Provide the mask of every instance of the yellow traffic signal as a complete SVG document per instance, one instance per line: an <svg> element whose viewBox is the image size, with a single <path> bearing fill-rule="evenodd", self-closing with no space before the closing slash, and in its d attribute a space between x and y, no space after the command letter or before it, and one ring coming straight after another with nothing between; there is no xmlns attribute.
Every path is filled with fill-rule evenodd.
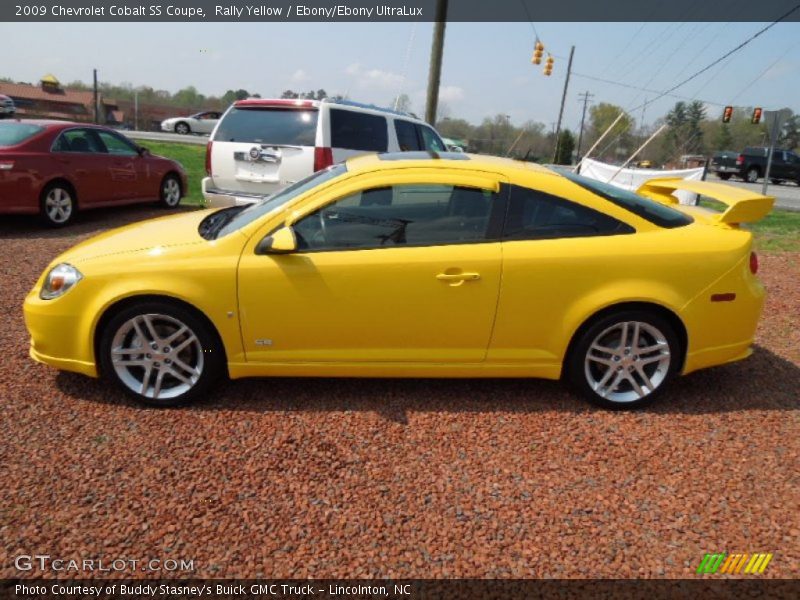
<svg viewBox="0 0 800 600"><path fill-rule="evenodd" d="M731 120L733 112L733 107L731 106L726 106L724 109L722 118L722 122L725 123L729 123Z"/></svg>
<svg viewBox="0 0 800 600"><path fill-rule="evenodd" d="M752 124L759 124L762 116L762 108L758 107L756 107L753 111L752 118L751 120Z"/></svg>
<svg viewBox="0 0 800 600"><path fill-rule="evenodd" d="M554 58L552 56L548 55L547 60L546 58L544 69L543 71L544 75L549 76L551 75L554 62Z"/></svg>
<svg viewBox="0 0 800 600"><path fill-rule="evenodd" d="M536 65L541 64L544 48L543 43L537 40L535 44L534 50L533 54L531 58L531 62Z"/></svg>

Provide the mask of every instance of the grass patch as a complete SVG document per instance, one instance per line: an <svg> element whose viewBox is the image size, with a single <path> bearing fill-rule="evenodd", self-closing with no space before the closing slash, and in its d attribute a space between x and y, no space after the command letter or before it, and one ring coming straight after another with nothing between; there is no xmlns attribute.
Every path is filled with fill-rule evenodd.
<svg viewBox="0 0 800 600"><path fill-rule="evenodd" d="M745 225L745 227L753 232L755 239L755 246L757 250L768 252L781 252L785 251L800 252L800 212L778 209L773 209L765 218L758 222ZM699 202L700 206L719 212L725 211L726 205L718 201L702 197Z"/></svg>
<svg viewBox="0 0 800 600"><path fill-rule="evenodd" d="M146 140L136 140L137 144L146 148L152 153L180 162L186 171L188 179L188 189L186 195L182 200L182 204L199 206L203 206L203 198L201 188L201 182L205 175L205 146L201 145L167 142L158 142Z"/></svg>

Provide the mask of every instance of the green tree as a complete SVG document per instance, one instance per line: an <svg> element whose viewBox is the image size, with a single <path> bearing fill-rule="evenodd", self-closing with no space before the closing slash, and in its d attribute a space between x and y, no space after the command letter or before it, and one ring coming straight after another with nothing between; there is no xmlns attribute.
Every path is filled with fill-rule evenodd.
<svg viewBox="0 0 800 600"><path fill-rule="evenodd" d="M575 139L572 133L568 130L562 130L559 135L558 152L556 158L555 163L561 165L568 165L572 164L572 157L575 147Z"/></svg>
<svg viewBox="0 0 800 600"><path fill-rule="evenodd" d="M589 123L587 138L587 148L591 147L612 125L621 113L621 117L592 154L602 160L613 158L625 157L632 149L633 144L632 131L634 123L634 119L620 107L606 102L602 102L590 108Z"/></svg>
<svg viewBox="0 0 800 600"><path fill-rule="evenodd" d="M729 150L733 144L733 137L730 130L729 124L723 122L718 129L714 144L714 150Z"/></svg>
<svg viewBox="0 0 800 600"><path fill-rule="evenodd" d="M800 115L791 115L786 121L783 127L779 140L779 146L786 149L791 149L793 150L800 147Z"/></svg>

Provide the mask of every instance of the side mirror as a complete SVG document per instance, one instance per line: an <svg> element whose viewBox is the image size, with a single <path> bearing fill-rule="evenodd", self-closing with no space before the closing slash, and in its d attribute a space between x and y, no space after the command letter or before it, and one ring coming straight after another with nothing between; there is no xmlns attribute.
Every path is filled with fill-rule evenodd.
<svg viewBox="0 0 800 600"><path fill-rule="evenodd" d="M148 156L151 154L149 150L149 149L146 148L141 146L137 146L137 151L139 155L139 156L143 157Z"/></svg>
<svg viewBox="0 0 800 600"><path fill-rule="evenodd" d="M297 251L297 243L295 234L292 228L288 226L277 230L272 234L262 239L256 247L255 252L258 255L273 254L288 254Z"/></svg>

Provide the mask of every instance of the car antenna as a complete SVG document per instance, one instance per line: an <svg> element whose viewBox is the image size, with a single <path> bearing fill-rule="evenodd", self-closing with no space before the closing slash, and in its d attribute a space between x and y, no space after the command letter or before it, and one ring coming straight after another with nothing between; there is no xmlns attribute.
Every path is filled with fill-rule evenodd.
<svg viewBox="0 0 800 600"><path fill-rule="evenodd" d="M523 161L527 161L530 155L531 151L531 147L529 147L524 156L521 160Z"/></svg>

